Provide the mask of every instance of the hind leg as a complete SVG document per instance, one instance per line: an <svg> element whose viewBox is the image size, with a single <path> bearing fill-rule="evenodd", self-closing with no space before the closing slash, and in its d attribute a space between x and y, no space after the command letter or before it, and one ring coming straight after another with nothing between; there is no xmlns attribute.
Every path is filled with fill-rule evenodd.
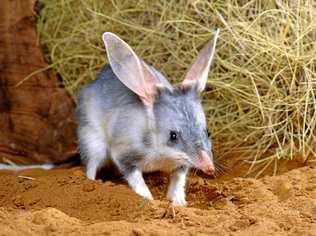
<svg viewBox="0 0 316 236"><path fill-rule="evenodd" d="M86 166L86 174L89 179L95 180L98 170L102 167L106 160L106 152L107 154L106 146L106 142L105 135L103 130L97 129L87 126L79 128L79 136L80 152L82 156Z"/></svg>

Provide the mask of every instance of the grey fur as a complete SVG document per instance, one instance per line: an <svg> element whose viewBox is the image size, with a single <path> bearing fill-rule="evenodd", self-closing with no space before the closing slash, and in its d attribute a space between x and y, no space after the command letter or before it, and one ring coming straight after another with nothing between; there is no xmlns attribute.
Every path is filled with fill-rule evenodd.
<svg viewBox="0 0 316 236"><path fill-rule="evenodd" d="M166 133L170 130L175 130L180 132L182 142L180 142L176 145L178 149L185 153L193 159L197 156L197 152L202 149L206 151L211 155L211 142L208 138L205 118L198 92L194 87L187 89L183 89L180 87L176 87L171 91L166 89L162 90L156 105L154 109L160 133L163 134L162 139L167 136Z"/></svg>
<svg viewBox="0 0 316 236"><path fill-rule="evenodd" d="M88 170L97 159L96 172L111 159L126 178L132 170L139 169L143 172L148 172L160 170L170 172L195 167L197 153L201 148L211 154L211 143L207 136L205 119L198 91L193 87L189 89L166 87L160 90L153 108L154 122L154 128L150 127L149 122L150 118L146 112L146 108L137 96L120 82L112 71L110 67L105 67L98 76L96 80L87 85L79 92L78 97L77 115L79 120L79 127L78 131L81 156L87 168L87 174L89 178L94 179L97 173L89 174ZM169 140L170 129L178 132L179 142L173 143ZM188 156L190 160L176 158L180 152ZM103 150L100 156L98 149Z"/></svg>

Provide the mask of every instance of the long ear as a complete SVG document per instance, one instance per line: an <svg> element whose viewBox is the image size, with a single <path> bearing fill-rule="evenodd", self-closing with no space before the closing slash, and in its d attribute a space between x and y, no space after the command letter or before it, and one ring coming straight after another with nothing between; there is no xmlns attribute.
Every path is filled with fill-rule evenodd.
<svg viewBox="0 0 316 236"><path fill-rule="evenodd" d="M186 75L185 78L182 83L182 86L186 87L195 84L197 85L197 91L202 92L205 88L208 76L208 72L209 70L214 56L216 44L219 34L219 29L217 29L215 34L212 40L209 41L202 49L199 54L197 58Z"/></svg>
<svg viewBox="0 0 316 236"><path fill-rule="evenodd" d="M108 60L111 67L114 73L122 83L139 96L139 97L145 105L153 105L157 91L157 86L156 86L159 82L151 71L145 63L140 60L136 54L127 43L114 34L106 31L103 35L103 40L106 48Z"/></svg>

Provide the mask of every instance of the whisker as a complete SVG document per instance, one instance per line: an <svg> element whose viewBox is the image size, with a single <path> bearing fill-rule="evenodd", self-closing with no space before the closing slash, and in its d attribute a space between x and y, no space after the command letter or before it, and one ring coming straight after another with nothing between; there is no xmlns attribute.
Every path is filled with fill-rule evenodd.
<svg viewBox="0 0 316 236"><path fill-rule="evenodd" d="M217 171L222 175L226 173L231 170L231 168L223 163L219 163L221 162L215 160L214 162L215 170Z"/></svg>
<svg viewBox="0 0 316 236"><path fill-rule="evenodd" d="M218 177L219 176L223 175L229 171L230 169L230 168L223 164L215 161L214 163L215 171L214 176Z"/></svg>

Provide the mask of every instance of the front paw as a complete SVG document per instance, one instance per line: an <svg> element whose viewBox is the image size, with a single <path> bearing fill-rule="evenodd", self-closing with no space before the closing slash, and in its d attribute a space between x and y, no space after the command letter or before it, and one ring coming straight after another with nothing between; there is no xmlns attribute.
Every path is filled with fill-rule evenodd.
<svg viewBox="0 0 316 236"><path fill-rule="evenodd" d="M147 187L142 187L144 186L140 187L139 187L135 189L135 192L139 195L146 199L151 200L153 200L153 197L151 193Z"/></svg>
<svg viewBox="0 0 316 236"><path fill-rule="evenodd" d="M187 204L186 200L185 199L185 194L183 190L183 192L177 191L175 192L169 192L167 196L167 198L171 201L173 206L186 206Z"/></svg>

